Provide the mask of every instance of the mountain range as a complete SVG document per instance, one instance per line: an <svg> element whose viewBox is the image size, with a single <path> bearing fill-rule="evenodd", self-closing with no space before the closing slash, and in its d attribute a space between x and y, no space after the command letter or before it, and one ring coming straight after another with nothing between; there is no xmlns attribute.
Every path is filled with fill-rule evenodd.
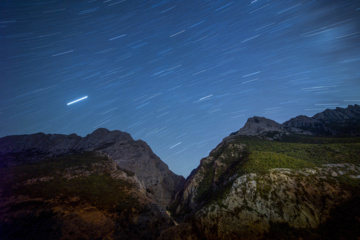
<svg viewBox="0 0 360 240"><path fill-rule="evenodd" d="M360 105L353 105L346 108L328 109L311 117L299 116L281 124L263 117L250 117L244 127L225 138L200 164L186 179L173 173L152 151L144 141L134 141L129 134L119 131L111 131L101 128L86 136L38 133L27 135L8 136L0 139L0 239L301 239L358 239L360 235L360 209L358 204L360 197Z"/></svg>
<svg viewBox="0 0 360 240"><path fill-rule="evenodd" d="M231 134L232 135L242 135L255 136L274 135L271 137L279 137L283 135L297 134L317 136L360 136L360 130L359 126L360 118L360 109L359 105L349 105L346 109L337 107L337 108L333 110L328 109L311 117L309 117L302 115L298 116L287 121L282 124L279 124L272 120L261 117L255 117L249 118L244 127L238 131Z"/></svg>

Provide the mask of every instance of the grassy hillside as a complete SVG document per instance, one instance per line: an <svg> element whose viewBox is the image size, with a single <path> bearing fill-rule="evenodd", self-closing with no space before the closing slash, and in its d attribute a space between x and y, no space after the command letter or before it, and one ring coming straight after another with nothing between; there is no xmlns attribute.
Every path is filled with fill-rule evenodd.
<svg viewBox="0 0 360 240"><path fill-rule="evenodd" d="M280 141L273 141L242 136L235 139L236 143L246 144L248 151L250 152L249 157L244 165L242 170L249 173L252 172L256 172L273 168L290 168L294 169L306 167L311 167L318 166L322 164L351 163L360 163L360 138L339 138L323 137L301 136L294 136L288 137Z"/></svg>
<svg viewBox="0 0 360 240"><path fill-rule="evenodd" d="M45 160L40 162L26 164L13 167L0 169L0 174L4 179L2 184L5 188L3 193L3 197L17 196L22 195L28 196L31 198L40 198L44 200L49 200L57 198L57 200L66 200L74 197L78 197L83 201L85 201L98 208L110 210L114 208L123 209L137 207L138 203L128 192L133 186L131 183L122 179L116 179L110 176L110 169L104 168L103 162L109 162L108 158L90 152Z"/></svg>

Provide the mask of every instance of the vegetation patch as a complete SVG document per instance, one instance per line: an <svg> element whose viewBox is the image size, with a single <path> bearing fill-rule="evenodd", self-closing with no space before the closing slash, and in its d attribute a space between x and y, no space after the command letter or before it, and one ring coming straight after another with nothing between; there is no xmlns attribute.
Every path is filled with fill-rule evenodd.
<svg viewBox="0 0 360 240"><path fill-rule="evenodd" d="M229 191L231 186L234 179L230 181L229 180L231 177L240 172L242 172L243 166L248 155L249 154L247 148L242 144L238 144L236 145L231 143L220 149L221 154L217 154L218 157L223 165L221 168L217 167L215 176L215 169L214 162L208 163L202 166L203 175L203 179L199 184L197 190L195 200L198 202L206 201L210 202L209 200L214 201L212 200L218 201L224 197ZM218 186L219 183L222 186ZM226 181L227 183L223 185Z"/></svg>
<svg viewBox="0 0 360 240"><path fill-rule="evenodd" d="M211 196L213 182L214 176L214 170L212 166L212 164L209 164L205 165L203 169L204 169L202 173L203 175L202 181L199 184L197 188L195 199L197 202L201 202L205 200L209 197Z"/></svg>
<svg viewBox="0 0 360 240"><path fill-rule="evenodd" d="M139 208L139 204L134 197L131 196L130 189L134 187L132 183L122 179L116 179L110 176L110 172L106 167L110 160L106 157L94 152L85 152L77 154L55 158L37 162L10 167L0 169L0 174L4 176L1 184L4 188L3 197L17 196L22 195L28 196L31 198L40 198L44 200L51 200L56 199L62 201L66 201L74 197L79 197L81 202L86 202L100 209L106 210Z"/></svg>
<svg viewBox="0 0 360 240"><path fill-rule="evenodd" d="M317 165L333 163L360 163L360 138L358 137L345 138L339 137L323 137L301 136L293 135L295 136L289 136L281 140L273 141L246 136L240 136L235 139L235 142L246 144L250 153L249 162L246 166L248 171L260 171L272 168L293 168L312 167Z"/></svg>
<svg viewBox="0 0 360 240"><path fill-rule="evenodd" d="M44 182L40 182L35 184L20 186L12 191L17 195L26 195L32 198L40 198L47 200L58 198L60 200L67 200L73 197L79 197L82 201L86 201L92 205L104 210L125 209L133 207L137 207L136 201L130 196L129 189L133 186L126 181L118 179L113 179L110 175L93 175L69 179L59 178Z"/></svg>
<svg viewBox="0 0 360 240"><path fill-rule="evenodd" d="M31 178L38 178L48 176L55 177L60 176L64 173L66 169L74 169L76 168L83 171L97 170L92 164L99 163L105 161L109 161L107 157L99 154L95 152L85 152L76 154L63 156L54 158L50 158L42 161L34 162L11 167L0 168L0 173L8 177L2 178L15 183L19 183Z"/></svg>
<svg viewBox="0 0 360 240"><path fill-rule="evenodd" d="M270 169L277 168L290 168L295 169L307 167L313 167L317 166L313 163L305 160L299 159L286 155L282 153L273 152L259 151L253 151L249 156L248 160L244 166L244 170L249 173L260 172Z"/></svg>

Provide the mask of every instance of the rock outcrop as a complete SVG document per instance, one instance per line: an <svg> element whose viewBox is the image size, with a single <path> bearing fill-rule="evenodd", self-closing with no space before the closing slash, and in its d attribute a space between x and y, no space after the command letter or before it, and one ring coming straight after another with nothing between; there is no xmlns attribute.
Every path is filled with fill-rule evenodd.
<svg viewBox="0 0 360 240"><path fill-rule="evenodd" d="M225 141L220 144L210 153L208 157L202 159L199 166L194 170L186 180L186 182L182 190L176 195L171 208L172 211L175 216L183 216L190 213L190 214L203 206L211 197L212 193L223 187L223 186L232 181L231 177L233 177L237 169L239 169L244 162L242 161L247 157L248 153L246 145L237 143L230 141Z"/></svg>
<svg viewBox="0 0 360 240"><path fill-rule="evenodd" d="M153 194L155 198L164 208L168 204L172 196L182 185L184 178L175 174L169 170L168 166L157 157L146 143L140 140L134 141L128 133L117 131L110 131L101 127L85 137L81 137L74 134L69 135L55 134L46 134L40 133L28 135L11 136L5 137L0 139L0 149L1 165L14 165L24 163L24 161L38 161L47 158L72 153L90 151L97 151L105 154L116 162L122 168L135 173L137 177L149 193Z"/></svg>
<svg viewBox="0 0 360 240"><path fill-rule="evenodd" d="M360 166L349 164L337 164L335 165L324 165L318 168L306 168L301 170L287 169L272 169L262 173L245 174L235 180L224 197L205 206L194 214L191 224L185 223L173 227L162 233L160 240L176 239L179 234L186 236L194 236L190 239L224 240L229 239L266 239L270 238L279 239L297 239L301 238L308 239L319 239L322 235L326 239L333 238L329 232L325 233L322 231L329 231L329 223L334 217L333 210L342 206L349 206L347 201L358 201L360 195L354 195L354 189L344 187L345 181L352 181L360 178ZM342 213L354 221L360 209L355 209L352 213ZM360 226L359 221L356 226Z"/></svg>
<svg viewBox="0 0 360 240"><path fill-rule="evenodd" d="M279 137L283 134L290 134L285 130L282 125L272 120L262 117L258 117L254 116L256 117L249 118L243 128L242 128L237 132L232 135L236 135L257 136L271 136L275 139Z"/></svg>

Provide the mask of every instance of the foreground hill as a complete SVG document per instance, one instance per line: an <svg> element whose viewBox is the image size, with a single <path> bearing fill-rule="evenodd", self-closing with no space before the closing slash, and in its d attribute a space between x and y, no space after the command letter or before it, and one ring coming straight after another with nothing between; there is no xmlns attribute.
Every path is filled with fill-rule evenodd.
<svg viewBox="0 0 360 240"><path fill-rule="evenodd" d="M167 165L157 157L146 143L140 140L134 141L129 134L119 131L111 131L104 129L99 129L83 138L77 135L47 134L40 133L28 135L10 136L0 139L0 239L138 239L156 239L165 228L175 225L165 210L172 196L182 185L184 178L175 174L169 170Z"/></svg>
<svg viewBox="0 0 360 240"><path fill-rule="evenodd" d="M183 223L164 231L160 239L297 239L301 238L308 239L356 239L360 237L360 209L358 205L360 198L360 138L356 131L360 126L356 110L360 107L356 105L345 109L327 110L325 116L333 116L335 112L347 112L349 108L355 114L343 114L349 117L340 124L334 123L331 129L338 129L331 132L318 131L318 127L301 134L299 130L293 130L266 118L256 117L250 118L243 128L226 138L205 158L201 160L199 167L194 170L187 179L183 189L175 197L170 207L173 216Z"/></svg>
<svg viewBox="0 0 360 240"><path fill-rule="evenodd" d="M122 169L112 160L103 154L96 152L86 152L48 158L41 161L23 163L15 166L4 166L0 168L0 239L35 239L39 240L58 239L156 239L161 231L173 225L172 221L163 209L152 197L148 195L146 190L133 173Z"/></svg>

